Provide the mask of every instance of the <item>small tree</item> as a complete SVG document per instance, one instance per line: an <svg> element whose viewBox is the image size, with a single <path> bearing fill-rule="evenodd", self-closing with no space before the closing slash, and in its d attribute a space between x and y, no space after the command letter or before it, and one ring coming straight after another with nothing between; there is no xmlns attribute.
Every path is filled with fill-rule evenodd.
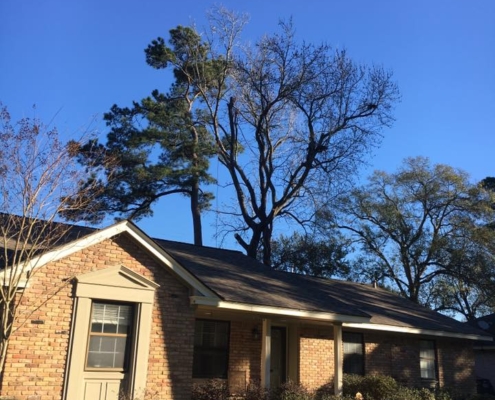
<svg viewBox="0 0 495 400"><path fill-rule="evenodd" d="M371 276L390 282L404 296L416 302L437 306L439 310L461 312L468 318L473 318L472 308L466 306L477 292L474 287L486 296L493 291L495 275L495 232L486 226L494 218L494 211L491 207L493 196L479 185L472 184L466 173L446 165L430 165L428 158L407 158L398 172L391 174L377 170L371 177L368 184L357 188L340 202L340 217L337 225L348 232L361 247L365 260L361 265L363 272L373 269ZM460 286L464 286L463 298L449 295ZM436 292L430 289L436 285ZM442 295L437 291L443 288Z"/></svg>
<svg viewBox="0 0 495 400"><path fill-rule="evenodd" d="M350 266L347 258L349 251L345 242L336 234L328 238L322 238L309 234L300 234L296 232L291 236L280 236L277 240L272 242L272 268L278 270L319 277L344 277L348 275L350 271Z"/></svg>
<svg viewBox="0 0 495 400"><path fill-rule="evenodd" d="M75 141L64 145L59 139L57 130L44 125L39 119L24 118L15 124L11 124L11 118L6 107L0 103L0 141L2 145L0 151L0 303L0 371L3 371L10 337L42 303L30 305L28 315L20 315L17 308L23 299L24 289L29 281L37 272L37 261L41 255L59 245L69 232L71 226L55 222L58 215L62 210L69 211L88 204L69 202L69 198L76 190L84 172L78 169L74 156L78 149L78 145ZM85 201L91 200L85 195Z"/></svg>

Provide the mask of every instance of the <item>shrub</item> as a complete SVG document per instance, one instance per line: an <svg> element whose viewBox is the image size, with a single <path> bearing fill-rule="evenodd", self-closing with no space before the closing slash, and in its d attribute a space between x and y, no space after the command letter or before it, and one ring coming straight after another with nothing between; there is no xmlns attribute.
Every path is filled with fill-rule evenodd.
<svg viewBox="0 0 495 400"><path fill-rule="evenodd" d="M365 400L383 400L391 398L395 395L397 395L401 387L392 377L380 375L369 375L365 376L353 375L344 375L343 382L343 387L344 395L349 396L355 396L357 392L360 392L363 396Z"/></svg>
<svg viewBox="0 0 495 400"><path fill-rule="evenodd" d="M243 400L270 400L270 395L269 391L257 384L249 384L245 392L242 396Z"/></svg>
<svg viewBox="0 0 495 400"><path fill-rule="evenodd" d="M228 399L229 395L228 387L226 382L222 380L208 380L203 383L199 384L194 384L192 394L191 400L224 400Z"/></svg>
<svg viewBox="0 0 495 400"><path fill-rule="evenodd" d="M277 389L272 392L271 399L274 400L313 400L313 396L311 392L310 392L303 386L290 381L283 384Z"/></svg>

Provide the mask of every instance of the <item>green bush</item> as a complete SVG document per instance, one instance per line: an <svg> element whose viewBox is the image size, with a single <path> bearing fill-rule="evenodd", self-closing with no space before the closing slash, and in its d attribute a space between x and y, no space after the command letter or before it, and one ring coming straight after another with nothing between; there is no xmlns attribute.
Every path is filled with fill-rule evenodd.
<svg viewBox="0 0 495 400"><path fill-rule="evenodd" d="M261 387L260 385L250 384L243 395L243 400L270 400L270 395L269 391Z"/></svg>
<svg viewBox="0 0 495 400"><path fill-rule="evenodd" d="M232 399L255 400L356 400L356 393L361 393L363 400L495 400L495 396L487 395L475 395L470 397L453 395L449 390L441 389L434 391L426 389L415 389L402 386L389 376L377 375L362 376L354 375L344 375L343 384L343 396L335 396L333 386L330 382L315 391L310 391L303 386L292 382L287 382L278 388L268 391L257 385L250 384L244 393L236 393ZM194 385L192 400L230 400L227 382L220 380L211 380L203 383Z"/></svg>
<svg viewBox="0 0 495 400"><path fill-rule="evenodd" d="M277 389L272 392L271 399L274 400L313 400L314 398L311 392L309 391L303 386L290 381L283 384Z"/></svg>
<svg viewBox="0 0 495 400"><path fill-rule="evenodd" d="M194 384L192 394L191 400L224 400L228 399L229 395L228 387L226 382L222 380L208 380L203 383L199 384Z"/></svg>
<svg viewBox="0 0 495 400"><path fill-rule="evenodd" d="M383 400L391 398L395 395L397 395L401 387L392 377L380 375L369 375L365 376L353 375L344 375L343 380L343 387L344 395L351 396L355 396L358 392L362 394L365 400Z"/></svg>

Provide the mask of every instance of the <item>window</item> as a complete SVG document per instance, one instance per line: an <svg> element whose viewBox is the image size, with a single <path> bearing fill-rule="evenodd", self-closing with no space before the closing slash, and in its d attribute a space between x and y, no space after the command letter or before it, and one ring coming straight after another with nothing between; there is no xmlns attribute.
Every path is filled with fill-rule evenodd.
<svg viewBox="0 0 495 400"><path fill-rule="evenodd" d="M130 339L130 333L133 319L132 306L127 304L118 304L93 302L92 311L86 367L89 368L100 368L124 370L126 366L126 361Z"/></svg>
<svg viewBox="0 0 495 400"><path fill-rule="evenodd" d="M343 372L347 374L351 374L364 375L364 351L363 336L361 333L357 333L343 332L343 353L344 357L343 364Z"/></svg>
<svg viewBox="0 0 495 400"><path fill-rule="evenodd" d="M435 345L434 341L428 340L420 340L420 361L421 379L436 379L436 358Z"/></svg>
<svg viewBox="0 0 495 400"><path fill-rule="evenodd" d="M209 379L216 378L227 378L228 362L229 332L229 323L224 321L196 320L195 329L193 368L193 378L205 378Z"/></svg>

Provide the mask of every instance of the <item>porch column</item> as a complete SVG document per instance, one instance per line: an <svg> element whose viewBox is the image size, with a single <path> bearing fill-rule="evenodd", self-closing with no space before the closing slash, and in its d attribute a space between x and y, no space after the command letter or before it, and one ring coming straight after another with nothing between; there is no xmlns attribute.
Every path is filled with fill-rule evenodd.
<svg viewBox="0 0 495 400"><path fill-rule="evenodd" d="M269 389L270 387L270 380L271 358L271 320L267 319L262 319L262 343L261 366L261 387Z"/></svg>
<svg viewBox="0 0 495 400"><path fill-rule="evenodd" d="M342 325L339 323L334 323L333 327L334 339L334 394L338 396L342 395L343 391L343 361L342 338Z"/></svg>

